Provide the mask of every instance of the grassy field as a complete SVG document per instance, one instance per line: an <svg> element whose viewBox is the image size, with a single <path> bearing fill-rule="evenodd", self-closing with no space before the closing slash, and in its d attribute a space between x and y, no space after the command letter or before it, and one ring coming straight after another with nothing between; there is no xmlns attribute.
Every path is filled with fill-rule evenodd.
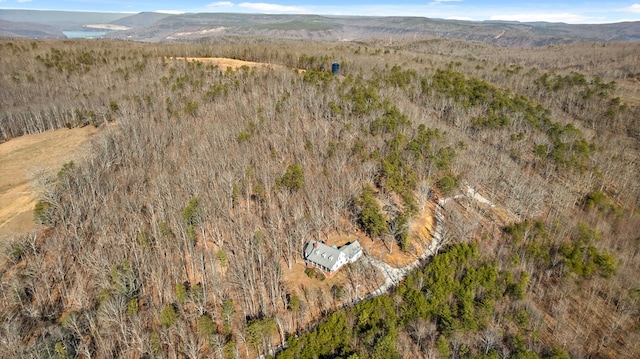
<svg viewBox="0 0 640 359"><path fill-rule="evenodd" d="M42 133L23 136L0 144L0 198L0 240L6 236L28 231L34 229L33 210L37 195L36 191L32 183L32 179L38 172L53 173L65 163L73 159L79 151L98 130L90 125L82 128L64 129Z"/></svg>

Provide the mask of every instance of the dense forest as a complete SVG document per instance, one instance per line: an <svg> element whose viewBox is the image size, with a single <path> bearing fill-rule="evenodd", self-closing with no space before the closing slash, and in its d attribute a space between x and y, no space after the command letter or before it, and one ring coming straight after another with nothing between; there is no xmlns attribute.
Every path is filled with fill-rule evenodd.
<svg viewBox="0 0 640 359"><path fill-rule="evenodd" d="M635 43L594 43L519 49L450 40L414 38L394 41L320 42L237 38L236 43L151 44L105 40L0 41L0 141L64 127L94 126L101 129L89 149L51 175L35 180L40 196L33 212L39 229L0 243L6 263L0 270L0 357L153 358L244 358L264 355L286 358L507 358L628 358L640 356L640 260L640 45ZM346 234L410 257L420 250L409 225L428 208L442 207L444 228L441 248L386 294L359 300L380 285L378 269L363 261L348 266L337 280L309 271L304 286L288 280L304 269L301 253L307 240L325 240L334 234ZM266 67L221 67L205 61L184 61L184 57L221 57L266 63ZM491 203L490 207L469 198L468 188L477 188ZM342 65L337 76L330 72L334 60Z"/></svg>

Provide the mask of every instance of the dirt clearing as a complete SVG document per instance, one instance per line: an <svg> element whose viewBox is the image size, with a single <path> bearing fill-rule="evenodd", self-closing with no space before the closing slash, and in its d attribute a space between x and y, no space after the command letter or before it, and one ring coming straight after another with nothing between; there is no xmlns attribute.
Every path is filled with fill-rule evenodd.
<svg viewBox="0 0 640 359"><path fill-rule="evenodd" d="M224 58L212 57L213 58L205 57L177 57L176 60L185 60L189 62L201 62L207 64L213 64L219 66L222 70L230 67L234 70L243 66L252 67L268 66L268 64L239 60L232 59L228 58Z"/></svg>
<svg viewBox="0 0 640 359"><path fill-rule="evenodd" d="M210 64L217 65L220 69L224 70L230 68L236 70L244 66L251 68L257 67L270 69L279 68L286 68L282 65L277 65L265 63L240 60L233 59L229 58L213 57L172 57L168 59L177 60L185 60L189 62L200 62L206 64ZM298 72L304 72L304 70L298 70Z"/></svg>

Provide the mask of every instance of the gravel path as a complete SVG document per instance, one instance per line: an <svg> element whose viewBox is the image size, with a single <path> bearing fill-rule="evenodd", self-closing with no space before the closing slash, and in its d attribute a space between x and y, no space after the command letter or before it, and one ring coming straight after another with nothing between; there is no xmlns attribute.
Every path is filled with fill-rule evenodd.
<svg viewBox="0 0 640 359"><path fill-rule="evenodd" d="M433 239L418 259L406 266L401 268L396 268L391 266L386 263L372 257L365 255L363 258L364 263L369 263L379 269L385 277L385 282L377 289L365 297L365 299L375 297L387 292L392 287L396 285L413 270L419 266L422 260L427 258L436 254L440 247L442 242L444 230L444 218L442 211L448 199L440 199L435 209L436 225L434 232L432 233Z"/></svg>
<svg viewBox="0 0 640 359"><path fill-rule="evenodd" d="M435 255L442 245L445 225L445 220L442 212L447 201L467 196L476 201L494 207L493 203L478 193L474 188L467 186L467 190L466 194L460 194L452 197L439 200L435 209L436 225L434 232L432 234L432 240L428 246L423 252L421 256L413 262L406 266L401 268L396 268L391 266L384 262L369 256L364 255L363 261L377 267L382 272L385 277L385 282L377 289L364 298L370 298L375 297L387 292L392 287L396 285L413 270L417 268L422 260Z"/></svg>
<svg viewBox="0 0 640 359"><path fill-rule="evenodd" d="M468 196L479 202L488 204L494 206L491 202L479 194L472 187L467 187L467 193L439 200L435 210L436 226L432 234L432 240L418 259L406 266L401 268L394 268L386 263L365 254L360 260L365 263L369 263L379 269L383 274L385 278L385 282L377 289L366 296L361 298L353 303L354 304L360 301L382 295L397 284L413 270L419 266L422 260L427 258L436 254L442 245L445 225L445 219L442 212L447 201L461 197ZM270 354L274 354L287 347L286 342L283 342L283 344L271 350Z"/></svg>

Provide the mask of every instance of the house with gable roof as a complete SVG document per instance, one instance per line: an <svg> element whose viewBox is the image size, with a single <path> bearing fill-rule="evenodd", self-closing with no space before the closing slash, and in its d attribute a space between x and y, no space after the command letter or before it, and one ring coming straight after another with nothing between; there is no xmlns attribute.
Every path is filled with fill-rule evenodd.
<svg viewBox="0 0 640 359"><path fill-rule="evenodd" d="M306 264L308 268L319 268L328 277L332 277L340 268L349 263L353 263L361 257L363 252L361 247L358 241L348 243L339 248L334 245L330 246L316 240L308 242L305 246L303 256Z"/></svg>

